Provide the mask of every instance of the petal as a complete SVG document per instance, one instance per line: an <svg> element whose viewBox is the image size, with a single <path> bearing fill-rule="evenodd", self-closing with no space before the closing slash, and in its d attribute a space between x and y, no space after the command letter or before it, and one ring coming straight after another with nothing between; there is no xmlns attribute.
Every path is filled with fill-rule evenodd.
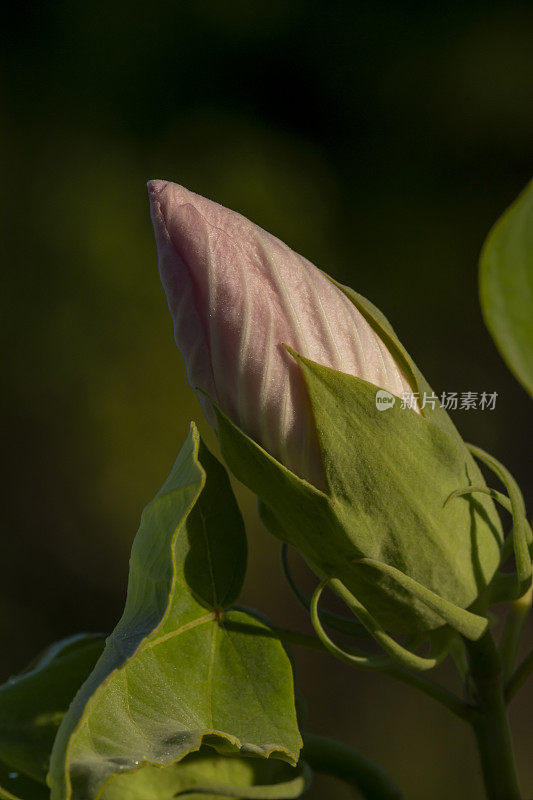
<svg viewBox="0 0 533 800"><path fill-rule="evenodd" d="M172 183L152 180L149 185L160 260L160 272L174 320L176 342L185 357L190 383L208 393L234 422L284 464L316 485L323 485L322 466L307 393L300 369L282 346L287 343L299 353L323 365L360 377L397 395L411 391L408 382L391 354L359 311L322 272L275 237L237 213Z"/></svg>

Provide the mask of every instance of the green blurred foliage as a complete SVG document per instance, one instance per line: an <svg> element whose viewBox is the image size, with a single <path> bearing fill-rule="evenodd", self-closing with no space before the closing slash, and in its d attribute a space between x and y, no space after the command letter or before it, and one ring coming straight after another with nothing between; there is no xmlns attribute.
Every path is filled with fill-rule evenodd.
<svg viewBox="0 0 533 800"><path fill-rule="evenodd" d="M381 307L437 391L498 391L495 412L459 412L454 416L463 434L507 463L532 498L530 400L507 371L482 323L477 296L477 257L488 228L526 183L533 167L533 10L529 2L353 2L198 0L105 3L86 0L23 2L11 4L4 22L3 109L5 288L3 537L1 575L2 673L13 673L50 641L80 630L110 630L123 605L129 550L142 508L162 483L194 417L212 442L172 341L171 324L159 280L144 184L153 177L169 178L242 212ZM326 733L342 732L345 739L381 760L401 782L409 798L481 797L479 772L469 733L427 702L379 677L354 673L330 660L297 654L298 673L309 704L309 728ZM239 489L239 498L249 519L250 563L246 599L287 624L305 625L278 576L277 549L257 524L253 497ZM513 711L524 785L533 794L526 691ZM332 784L318 780L309 798L323 797Z"/></svg>

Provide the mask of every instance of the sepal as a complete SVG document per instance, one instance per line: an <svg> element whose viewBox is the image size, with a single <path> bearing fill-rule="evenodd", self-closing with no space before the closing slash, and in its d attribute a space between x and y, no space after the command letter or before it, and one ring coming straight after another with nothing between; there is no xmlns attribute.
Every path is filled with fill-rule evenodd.
<svg viewBox="0 0 533 800"><path fill-rule="evenodd" d="M467 480L474 485L484 485L483 476L454 428L396 405L385 412L376 409L374 385L324 367L294 354L303 372L309 392L327 480L327 491L321 492L286 469L233 424L220 410L216 408L222 452L232 472L260 497L260 514L266 526L275 535L300 551L320 578L339 579L387 632L421 634L448 622L405 582L384 573L370 576L362 560L371 559L394 569L438 597L460 609L467 609L482 596L498 567L502 542L501 526L491 498L485 496L446 506L446 498Z"/></svg>

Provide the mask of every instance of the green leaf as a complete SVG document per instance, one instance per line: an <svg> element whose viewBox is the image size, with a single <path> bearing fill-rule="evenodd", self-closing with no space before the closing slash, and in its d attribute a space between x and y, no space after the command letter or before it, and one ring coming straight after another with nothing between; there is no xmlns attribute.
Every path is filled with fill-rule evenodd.
<svg viewBox="0 0 533 800"><path fill-rule="evenodd" d="M163 488L145 510L132 551L128 592L124 614L107 642L105 650L92 675L79 692L61 726L52 755L49 778L53 800L94 800L119 775L152 765L167 767L207 744L221 754L277 758L296 765L301 744L296 718L291 667L287 654L278 640L266 636L267 626L249 614L227 609L240 592L246 565L246 542L242 520L225 471L201 443L194 425Z"/></svg>
<svg viewBox="0 0 533 800"><path fill-rule="evenodd" d="M11 772L20 772L44 784L46 779L52 746L60 724L75 694L92 670L103 649L104 639L99 635L82 634L64 639L48 648L25 672L11 679L0 687L0 758ZM10 792L12 780L8 786Z"/></svg>
<svg viewBox="0 0 533 800"><path fill-rule="evenodd" d="M455 429L396 405L384 412L375 409L376 386L296 356L303 371L310 395L329 489L327 493L320 492L290 472L217 411L222 452L234 474L261 497L261 516L272 533L298 549L321 578L338 578L387 632L421 633L444 624L444 619L397 580L360 562L365 557L393 567L436 594L466 610L484 593L498 566L502 539L500 520L489 497L482 495L474 499L444 503L454 490L469 483L484 483L481 473Z"/></svg>
<svg viewBox="0 0 533 800"><path fill-rule="evenodd" d="M151 765L135 772L120 775L105 788L102 795L102 800L167 800L173 797L187 796L187 800L203 800L207 797L218 800L224 797L251 798L283 798L300 797L308 782L307 777L300 767L293 767L279 760L219 756L208 746L191 754L178 763L163 769Z"/></svg>
<svg viewBox="0 0 533 800"><path fill-rule="evenodd" d="M525 388L533 396L533 184L532 181L493 227L484 245L480 260L480 298L486 324L508 366Z"/></svg>

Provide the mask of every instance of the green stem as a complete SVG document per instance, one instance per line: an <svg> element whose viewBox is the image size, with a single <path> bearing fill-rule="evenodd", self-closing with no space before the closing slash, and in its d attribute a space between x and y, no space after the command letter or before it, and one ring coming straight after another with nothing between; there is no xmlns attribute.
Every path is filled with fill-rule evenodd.
<svg viewBox="0 0 533 800"><path fill-rule="evenodd" d="M488 631L476 642L465 640L465 645L468 653L471 679L474 688L477 705L477 712L471 721L477 742L488 800L522 800L518 783L503 687L503 679L501 662L492 635Z"/></svg>
<svg viewBox="0 0 533 800"><path fill-rule="evenodd" d="M304 747L301 756L314 771L338 778L350 785L356 787L366 800L402 800L402 793L387 774L382 769L353 749L345 745L325 737L307 734L304 738Z"/></svg>

